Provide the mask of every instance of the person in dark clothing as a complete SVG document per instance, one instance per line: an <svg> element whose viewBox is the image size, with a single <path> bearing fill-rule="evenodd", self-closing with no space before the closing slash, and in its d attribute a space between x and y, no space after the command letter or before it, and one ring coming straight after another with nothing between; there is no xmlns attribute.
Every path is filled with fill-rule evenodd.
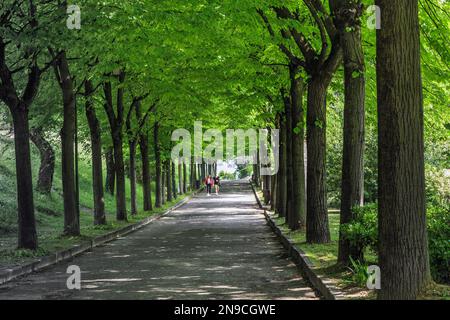
<svg viewBox="0 0 450 320"><path fill-rule="evenodd" d="M215 192L217 196L219 194L220 184L220 178L219 176L215 176L214 179Z"/></svg>

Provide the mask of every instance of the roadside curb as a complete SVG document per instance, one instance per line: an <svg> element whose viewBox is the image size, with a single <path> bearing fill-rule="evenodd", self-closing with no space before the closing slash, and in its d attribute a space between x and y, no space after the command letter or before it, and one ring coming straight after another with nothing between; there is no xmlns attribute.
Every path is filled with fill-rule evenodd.
<svg viewBox="0 0 450 320"><path fill-rule="evenodd" d="M91 250L96 247L115 240L134 232L159 219L169 214L184 205L204 188L200 188L171 207L162 213L147 217L141 221L107 233L80 244L76 245L71 248L56 252L27 263L0 271L0 285L4 284L16 278L36 272L53 265L66 261Z"/></svg>
<svg viewBox="0 0 450 320"><path fill-rule="evenodd" d="M268 210L262 206L262 205L253 183L250 183L258 205L262 210L268 225L276 235L283 246L287 251L292 260L298 267L305 278L320 295L326 300L338 300L343 298L344 294L334 285L333 285L331 280L317 274L313 271L314 265L307 256L301 249L296 247L292 240L287 237L267 212Z"/></svg>

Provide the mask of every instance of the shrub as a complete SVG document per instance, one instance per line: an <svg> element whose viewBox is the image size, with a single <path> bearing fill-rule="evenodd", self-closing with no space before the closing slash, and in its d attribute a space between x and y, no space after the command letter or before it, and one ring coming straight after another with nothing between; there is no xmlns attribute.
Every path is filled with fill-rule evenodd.
<svg viewBox="0 0 450 320"><path fill-rule="evenodd" d="M429 250L431 271L434 280L441 283L450 283L450 269L449 265L450 259L450 207L444 207L444 208L432 206L427 209L427 219L429 243Z"/></svg>
<svg viewBox="0 0 450 320"><path fill-rule="evenodd" d="M358 261L359 260L354 260L350 257L351 266L348 267L349 269L352 273L352 281L362 287L366 286L369 275L367 271L368 270L368 266L366 263Z"/></svg>
<svg viewBox="0 0 450 320"><path fill-rule="evenodd" d="M356 207L353 209L354 215L354 219L351 223L343 224L341 227L342 236L347 240L362 253L364 252L366 248L371 248L375 252L377 252L378 238L377 206L376 204L375 204L371 204L361 207Z"/></svg>

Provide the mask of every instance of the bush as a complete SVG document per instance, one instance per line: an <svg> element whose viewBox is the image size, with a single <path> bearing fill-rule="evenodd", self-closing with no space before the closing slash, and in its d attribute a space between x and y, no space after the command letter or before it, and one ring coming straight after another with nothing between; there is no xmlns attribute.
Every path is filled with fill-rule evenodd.
<svg viewBox="0 0 450 320"><path fill-rule="evenodd" d="M450 259L450 207L443 208L432 206L427 209L427 219L429 243L429 248L430 262L432 275L434 280L441 283L450 283L450 269L449 265Z"/></svg>
<svg viewBox="0 0 450 320"><path fill-rule="evenodd" d="M355 207L353 210L354 214L354 218L353 222L341 225L341 230L343 237L347 240L362 253L368 248L372 249L375 252L377 252L378 240L377 204L370 204L362 207Z"/></svg>

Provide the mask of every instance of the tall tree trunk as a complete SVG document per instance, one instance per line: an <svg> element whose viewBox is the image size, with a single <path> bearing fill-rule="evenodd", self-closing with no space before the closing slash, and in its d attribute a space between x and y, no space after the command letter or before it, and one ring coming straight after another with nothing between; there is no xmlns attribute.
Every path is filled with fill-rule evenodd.
<svg viewBox="0 0 450 320"><path fill-rule="evenodd" d="M109 147L106 151L105 153L106 171L106 179L105 186L106 192L107 192L112 195L114 195L115 189L115 169L114 158L113 147Z"/></svg>
<svg viewBox="0 0 450 320"><path fill-rule="evenodd" d="M262 181L261 182L260 169L260 165L259 152L257 147L256 154L256 167L255 165L256 173L256 182L257 186L261 187Z"/></svg>
<svg viewBox="0 0 450 320"><path fill-rule="evenodd" d="M297 77L297 68L290 67L291 89L290 93L292 106L292 137L290 140L292 144L292 208L291 212L292 218L289 219L289 228L292 230L296 230L306 225L306 200L305 179L304 156L304 119L303 100L304 84L302 78Z"/></svg>
<svg viewBox="0 0 450 320"><path fill-rule="evenodd" d="M125 172L123 156L123 137L121 129L114 132L113 144L114 148L114 156L116 179L116 216L117 220L121 221L127 219L126 205L125 188Z"/></svg>
<svg viewBox="0 0 450 320"><path fill-rule="evenodd" d="M20 104L10 109L13 119L15 148L17 195L18 207L18 248L35 250L38 245L34 211L32 176L29 137L28 107Z"/></svg>
<svg viewBox="0 0 450 320"><path fill-rule="evenodd" d="M179 193L182 194L184 193L183 186L183 166L181 162L179 162L178 165L178 185Z"/></svg>
<svg viewBox="0 0 450 320"><path fill-rule="evenodd" d="M62 149L62 177L64 205L64 235L77 236L80 234L80 227L76 196L75 171L75 156L74 151L75 139L74 141L76 126L75 128L76 106L75 97L72 78L70 72L65 52L61 52L59 57L55 65L55 69L60 86L62 90L63 102L63 126L61 131Z"/></svg>
<svg viewBox="0 0 450 320"><path fill-rule="evenodd" d="M197 181L196 173L196 169L197 165L195 164L194 157L192 157L191 160L191 170L190 174L191 178L191 191L197 190L196 189L196 179Z"/></svg>
<svg viewBox="0 0 450 320"><path fill-rule="evenodd" d="M263 183L263 191L264 201L265 205L268 205L270 203L271 199L271 176L267 175L264 175L262 179ZM270 167L267 167L268 170L270 170Z"/></svg>
<svg viewBox="0 0 450 320"><path fill-rule="evenodd" d="M171 202L173 197L172 184L172 172L171 163L170 159L165 161L166 182L167 190L167 202Z"/></svg>
<svg viewBox="0 0 450 320"><path fill-rule="evenodd" d="M271 211L274 211L276 206L277 200L276 196L277 192L277 175L273 175L272 177L271 175L271 187L270 208Z"/></svg>
<svg viewBox="0 0 450 320"><path fill-rule="evenodd" d="M379 299L415 299L418 295L431 281L430 273L426 221L425 196L423 118L423 103L420 58L420 44L417 0L401 0L397 1L375 0L383 13L382 27L377 33L377 70L379 149L378 179L379 201L379 262L381 271L382 287L378 295Z"/></svg>
<svg viewBox="0 0 450 320"><path fill-rule="evenodd" d="M101 128L95 110L92 99L92 96L94 89L90 80L85 80L85 95L86 99L85 106L85 111L90 132L91 148L91 160L92 172L93 188L94 210L94 225L101 225L106 224L103 183L102 160Z"/></svg>
<svg viewBox="0 0 450 320"><path fill-rule="evenodd" d="M163 205L166 203L166 185L167 175L165 162L163 162L162 165L162 174L161 181L162 179L161 188L161 193L162 191L161 197L161 201Z"/></svg>
<svg viewBox="0 0 450 320"><path fill-rule="evenodd" d="M136 181L136 140L132 139L129 142L129 171L130 185L131 207L131 214L136 216L137 212L136 186L137 182Z"/></svg>
<svg viewBox="0 0 450 320"><path fill-rule="evenodd" d="M120 85L122 85L125 79L125 75L122 70L119 75L119 86L117 90L117 113L115 133L113 140L114 142L115 167L116 173L116 201L117 207L116 218L120 221L127 220L126 197L126 193L125 170L123 154L123 135L122 131L123 123L123 116L124 108L123 104L124 94L124 88Z"/></svg>
<svg viewBox="0 0 450 320"><path fill-rule="evenodd" d="M290 95L286 95L284 98L285 114L285 120L286 134L285 138L286 158L286 211L285 220L289 227L295 224L295 222L290 220L294 219L293 208L293 168L292 143L293 134L292 119L292 103Z"/></svg>
<svg viewBox="0 0 450 320"><path fill-rule="evenodd" d="M363 205L363 193L364 177L363 164L364 142L364 119L365 97L365 76L364 55L362 45L360 19L363 11L361 1L343 0L336 0L335 23L340 33L341 46L343 50L345 83L344 88L345 97L344 114L343 157L341 195L340 225L351 222L354 218L352 207ZM353 247L340 233L338 257L338 262L345 265L350 264L350 256L355 260L363 260L363 253L360 248Z"/></svg>
<svg viewBox="0 0 450 320"><path fill-rule="evenodd" d="M151 183L150 164L148 143L149 137L148 132L144 128L143 133L140 134L139 138L139 142L141 157L142 166L143 202L143 211L150 211L152 210Z"/></svg>
<svg viewBox="0 0 450 320"><path fill-rule="evenodd" d="M155 161L155 181L156 185L155 196L155 207L157 208L161 208L163 199L162 180L161 155L159 139L159 123L155 122L153 130L154 145Z"/></svg>
<svg viewBox="0 0 450 320"><path fill-rule="evenodd" d="M52 146L45 138L41 128L31 129L30 138L34 145L38 148L40 155L40 165L36 190L43 194L50 194L52 186L54 173L55 163L55 153Z"/></svg>
<svg viewBox="0 0 450 320"><path fill-rule="evenodd" d="M124 121L124 107L123 103L124 93L124 89L122 86L126 76L122 70L118 75L119 85L117 92L116 113L114 110L111 83L106 81L104 84L104 89L106 101L104 107L109 120L113 145L116 190L116 219L119 221L127 221L126 199L125 174L123 151L123 132L122 132Z"/></svg>
<svg viewBox="0 0 450 320"><path fill-rule="evenodd" d="M183 193L187 193L188 189L187 191L187 167L185 162L183 160L183 165L182 163L183 169Z"/></svg>
<svg viewBox="0 0 450 320"><path fill-rule="evenodd" d="M280 216L284 217L286 216L287 204L286 206L287 197L286 192L287 194L286 169L286 121L284 113L280 113L277 115L280 131L280 135L279 158L279 170L277 174L277 190L276 200L277 198L276 207L276 211Z"/></svg>
<svg viewBox="0 0 450 320"><path fill-rule="evenodd" d="M307 115L307 156L308 160L307 165L307 210L306 233L306 239L308 243L328 243L330 240L330 235L327 210L326 179L326 171L325 167L326 155L326 99L327 89L329 82L319 76L311 78L308 88Z"/></svg>
<svg viewBox="0 0 450 320"><path fill-rule="evenodd" d="M0 98L8 107L11 113L13 119L15 152L17 193L18 216L18 248L35 250L38 244L34 212L34 206L32 176L32 171L29 140L30 136L28 115L29 107L33 101L37 93L39 87L41 72L34 58L28 70L28 78L25 90L20 98L14 85L12 72L7 65L6 56L7 58L6 47L7 45L2 37L0 37ZM36 9L31 5L33 13Z"/></svg>
<svg viewBox="0 0 450 320"><path fill-rule="evenodd" d="M131 214L136 216L137 212L137 196L136 191L137 187L136 170L136 155L137 141L139 133L135 131L131 124L133 111L135 111L138 115L140 111L138 106L139 102L133 98L133 101L128 111L126 118L126 128L128 141L129 151L129 166L130 192L130 196Z"/></svg>
<svg viewBox="0 0 450 320"><path fill-rule="evenodd" d="M175 163L169 160L169 165L171 165L171 173L172 187L172 191L173 199L176 199L177 197L177 191L176 174L176 168Z"/></svg>

